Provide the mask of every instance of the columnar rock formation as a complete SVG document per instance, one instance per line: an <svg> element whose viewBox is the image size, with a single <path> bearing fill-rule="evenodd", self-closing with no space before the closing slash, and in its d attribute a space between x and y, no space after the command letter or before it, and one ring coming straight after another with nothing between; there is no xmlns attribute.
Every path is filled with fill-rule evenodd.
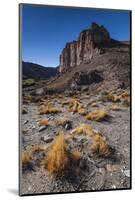
<svg viewBox="0 0 135 200"><path fill-rule="evenodd" d="M110 37L109 32L103 27L105 26L100 26L95 23L92 23L91 28L83 31L81 32L77 41L72 41L74 42L67 43L60 56L60 63L59 72L63 72L70 68L70 67L74 67L79 65L82 63L86 63L90 62L93 57L101 53L101 47L108 45L112 41Z"/></svg>

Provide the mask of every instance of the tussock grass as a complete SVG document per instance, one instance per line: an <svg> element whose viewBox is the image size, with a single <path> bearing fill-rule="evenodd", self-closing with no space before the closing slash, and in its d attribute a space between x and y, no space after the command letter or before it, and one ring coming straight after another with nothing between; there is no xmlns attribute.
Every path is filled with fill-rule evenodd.
<svg viewBox="0 0 135 200"><path fill-rule="evenodd" d="M107 112L103 110L97 110L93 111L87 114L86 117L87 120L99 121L103 120L109 116Z"/></svg>
<svg viewBox="0 0 135 200"><path fill-rule="evenodd" d="M91 146L90 145L90 149L93 155L95 155L105 157L109 156L112 152L112 150L107 141L105 137L104 137L90 126L91 125L85 124L81 124L81 125L73 130L71 136L67 139L71 139L76 135L78 135L83 134L89 136L92 140L93 142ZM77 154L78 157L82 155Z"/></svg>
<svg viewBox="0 0 135 200"><path fill-rule="evenodd" d="M45 114L52 114L50 113L56 114L60 112L61 112L61 110L53 106L48 104L47 106L43 106L39 108L39 114L42 114L40 115Z"/></svg>
<svg viewBox="0 0 135 200"><path fill-rule="evenodd" d="M92 137L94 133L94 129L88 124L79 124L81 125L77 127L72 131L72 135L78 135L82 134L87 135L91 137Z"/></svg>
<svg viewBox="0 0 135 200"><path fill-rule="evenodd" d="M71 159L75 161L77 161L81 160L82 156L81 152L77 150L74 150L71 154Z"/></svg>
<svg viewBox="0 0 135 200"><path fill-rule="evenodd" d="M114 111L118 111L121 110L119 106L117 105L113 105L109 108Z"/></svg>
<svg viewBox="0 0 135 200"><path fill-rule="evenodd" d="M55 124L58 126L64 126L68 123L71 123L71 120L65 117L61 117L55 120Z"/></svg>
<svg viewBox="0 0 135 200"><path fill-rule="evenodd" d="M69 112L78 113L81 115L86 115L87 113L85 109L84 108L83 104L79 102L81 101L79 99L75 99L72 101L70 101L68 110Z"/></svg>
<svg viewBox="0 0 135 200"><path fill-rule="evenodd" d="M112 153L112 149L110 147L108 143L104 137L98 133L94 135L93 136L93 143L91 147L90 148L93 154L95 155L95 154L102 157L107 157Z"/></svg>
<svg viewBox="0 0 135 200"><path fill-rule="evenodd" d="M38 126L49 126L49 123L47 119L40 119L42 120L38 121Z"/></svg>
<svg viewBox="0 0 135 200"><path fill-rule="evenodd" d="M110 101L115 102L119 102L121 100L121 96L116 94L113 94L113 92L111 92L105 97Z"/></svg>
<svg viewBox="0 0 135 200"><path fill-rule="evenodd" d="M67 148L63 133L62 133L58 136L57 136L52 146L51 147L49 152L48 153L47 157L42 163L45 168L47 168L47 170L51 173L60 173L64 171L67 167L69 163L69 159L67 151Z"/></svg>
<svg viewBox="0 0 135 200"><path fill-rule="evenodd" d="M128 106L130 106L130 96L126 97L123 101L123 103L127 105Z"/></svg>
<svg viewBox="0 0 135 200"><path fill-rule="evenodd" d="M32 157L30 152L24 151L21 156L22 168L23 172L28 170L32 170Z"/></svg>

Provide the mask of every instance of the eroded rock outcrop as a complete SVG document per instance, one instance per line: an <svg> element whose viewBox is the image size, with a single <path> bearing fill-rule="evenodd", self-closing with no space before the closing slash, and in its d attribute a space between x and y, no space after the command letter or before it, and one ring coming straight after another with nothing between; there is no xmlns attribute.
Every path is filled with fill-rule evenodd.
<svg viewBox="0 0 135 200"><path fill-rule="evenodd" d="M74 67L79 65L82 63L86 63L90 62L93 57L101 53L103 53L103 49L100 47L103 47L108 45L113 41L111 40L109 32L103 27L105 26L100 26L95 23L92 23L91 28L83 31L81 32L77 41L72 41L74 42L67 43L60 56L60 63L59 72L63 72L70 68L70 67Z"/></svg>

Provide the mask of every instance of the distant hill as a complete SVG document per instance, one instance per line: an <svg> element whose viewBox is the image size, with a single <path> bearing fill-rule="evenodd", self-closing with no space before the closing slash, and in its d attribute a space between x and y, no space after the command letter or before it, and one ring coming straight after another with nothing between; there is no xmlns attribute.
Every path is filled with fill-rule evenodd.
<svg viewBox="0 0 135 200"><path fill-rule="evenodd" d="M57 68L49 67L44 67L40 65L28 62L26 62L22 61L22 69L23 79L33 78L34 79L48 79L56 75L57 73Z"/></svg>

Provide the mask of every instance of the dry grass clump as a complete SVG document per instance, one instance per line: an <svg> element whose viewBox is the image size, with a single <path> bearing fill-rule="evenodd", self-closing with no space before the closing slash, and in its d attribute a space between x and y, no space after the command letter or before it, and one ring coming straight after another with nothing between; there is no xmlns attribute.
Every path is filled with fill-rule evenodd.
<svg viewBox="0 0 135 200"><path fill-rule="evenodd" d="M42 106L39 110L39 114L51 114L51 113L55 114L61 112L61 110L53 106L48 104L47 106Z"/></svg>
<svg viewBox="0 0 135 200"><path fill-rule="evenodd" d="M74 100L69 103L69 107L68 111L70 112L77 113L77 112L81 115L86 115L87 113L83 106L80 102L80 100L76 99Z"/></svg>
<svg viewBox="0 0 135 200"><path fill-rule="evenodd" d="M93 136L94 132L94 129L88 124L82 124L76 128L72 131L72 134L75 135L77 134L78 135L82 134L90 136L90 137Z"/></svg>
<svg viewBox="0 0 135 200"><path fill-rule="evenodd" d="M71 120L65 117L62 117L58 118L56 121L55 119L55 124L58 126L64 126L69 123L71 123Z"/></svg>
<svg viewBox="0 0 135 200"><path fill-rule="evenodd" d="M125 104L128 106L130 106L130 96L129 96L125 98L123 102Z"/></svg>
<svg viewBox="0 0 135 200"><path fill-rule="evenodd" d="M30 95L24 95L22 99L23 99L23 104L27 104L31 102L32 98L32 96Z"/></svg>
<svg viewBox="0 0 135 200"><path fill-rule="evenodd" d="M78 113L81 115L86 115L87 113L85 109L84 108L80 108L79 110L78 108Z"/></svg>
<svg viewBox="0 0 135 200"><path fill-rule="evenodd" d="M47 170L51 173L60 173L64 171L67 167L69 163L69 159L67 151L66 143L64 137L64 135L62 133L58 136L57 136L52 146L51 147L49 152L48 153L47 158L42 162L44 163L42 163L45 168L47 168Z"/></svg>
<svg viewBox="0 0 135 200"><path fill-rule="evenodd" d="M32 157L30 152L24 151L21 156L22 166L22 170L24 171L33 169L32 168Z"/></svg>
<svg viewBox="0 0 135 200"><path fill-rule="evenodd" d="M113 105L109 108L114 111L118 111L121 110L119 106L117 105Z"/></svg>
<svg viewBox="0 0 135 200"><path fill-rule="evenodd" d="M107 112L103 110L97 110L93 111L87 114L86 117L87 120L99 121L103 120L109 116Z"/></svg>
<svg viewBox="0 0 135 200"><path fill-rule="evenodd" d="M82 156L81 152L77 150L74 150L71 154L71 156L72 160L77 161L81 160Z"/></svg>
<svg viewBox="0 0 135 200"><path fill-rule="evenodd" d="M42 119L38 122L38 126L49 126L49 123L47 119Z"/></svg>
<svg viewBox="0 0 135 200"><path fill-rule="evenodd" d="M111 92L105 97L110 101L115 102L119 102L121 100L121 96L116 94L113 94L113 92Z"/></svg>
<svg viewBox="0 0 135 200"><path fill-rule="evenodd" d="M90 148L93 154L95 154L102 157L108 157L111 153L112 151L109 145L104 137L98 133L94 135L93 136L93 143L91 147Z"/></svg>
<svg viewBox="0 0 135 200"><path fill-rule="evenodd" d="M38 145L34 145L30 148L29 152L32 158L33 154L38 153L42 151L44 152L46 150L44 148Z"/></svg>

